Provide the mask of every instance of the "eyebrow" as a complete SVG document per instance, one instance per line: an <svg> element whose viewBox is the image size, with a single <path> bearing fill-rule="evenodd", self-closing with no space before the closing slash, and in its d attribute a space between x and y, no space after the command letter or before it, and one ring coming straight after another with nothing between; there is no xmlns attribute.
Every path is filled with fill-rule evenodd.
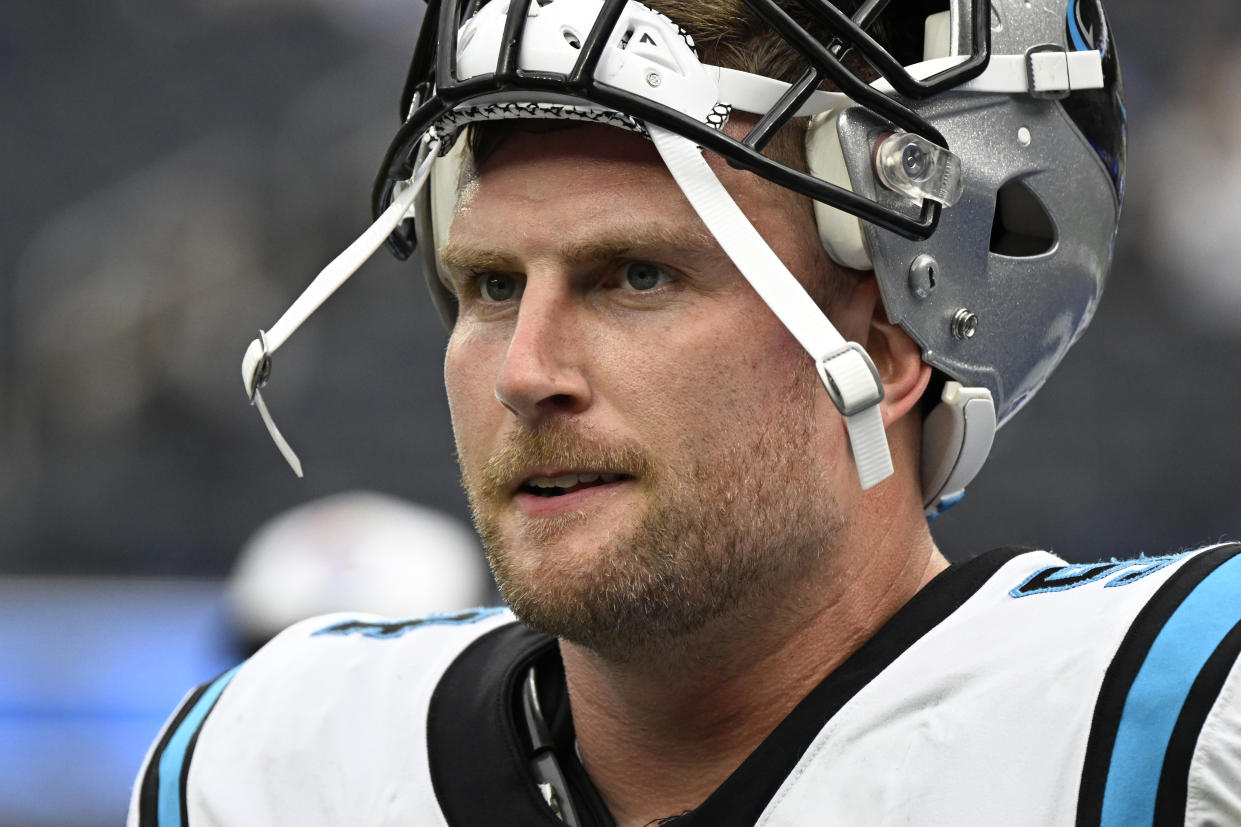
<svg viewBox="0 0 1241 827"><path fill-rule="evenodd" d="M620 231L581 241L566 243L556 249L557 258L575 265L591 264L619 258L636 249L669 248L689 253L719 252L719 248L713 236L704 228L671 228L661 225L649 225ZM467 243L458 243L450 239L439 250L440 259L451 268L471 272L493 272L517 269L519 257L503 250L476 247Z"/></svg>

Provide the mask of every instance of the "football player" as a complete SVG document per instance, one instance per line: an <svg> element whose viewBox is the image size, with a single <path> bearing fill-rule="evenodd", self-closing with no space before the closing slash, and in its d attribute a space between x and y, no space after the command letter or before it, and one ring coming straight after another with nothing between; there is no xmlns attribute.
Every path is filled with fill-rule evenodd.
<svg viewBox="0 0 1241 827"><path fill-rule="evenodd" d="M294 625L246 663L191 693L154 744L132 798L131 825L995 825L1241 824L1241 546L1223 545L1167 556L1071 565L1042 550L1000 549L951 567L934 544L926 521L958 499L987 456L994 432L1037 391L1092 318L1109 267L1124 185L1126 127L1115 45L1099 0L796 0L430 0L401 106L402 121L375 186L376 221L245 354L242 380L284 454L298 467L261 397L274 354L300 323L384 241L400 256L416 255L450 333L444 372L464 484L506 607L410 619L335 614Z"/></svg>

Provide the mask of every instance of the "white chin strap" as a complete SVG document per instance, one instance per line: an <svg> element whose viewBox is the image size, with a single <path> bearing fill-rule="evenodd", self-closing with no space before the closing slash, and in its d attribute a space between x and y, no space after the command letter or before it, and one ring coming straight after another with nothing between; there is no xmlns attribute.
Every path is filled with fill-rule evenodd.
<svg viewBox="0 0 1241 827"><path fill-rule="evenodd" d="M408 185L395 196L392 202L374 223L322 270L268 332L260 330L259 337L251 342L244 356L241 371L247 394L256 407L274 442L296 475L303 477L301 462L273 421L259 390L270 378L271 356L317 309L329 297L364 264L405 219L412 216L412 204L427 181L440 147L438 139L427 143L425 153Z"/></svg>
<svg viewBox="0 0 1241 827"><path fill-rule="evenodd" d="M867 351L856 343L846 341L747 219L706 162L699 148L686 138L649 124L650 136L672 176L710 232L760 297L814 360L828 394L845 419L861 487L866 490L894 473L879 406L885 390Z"/></svg>

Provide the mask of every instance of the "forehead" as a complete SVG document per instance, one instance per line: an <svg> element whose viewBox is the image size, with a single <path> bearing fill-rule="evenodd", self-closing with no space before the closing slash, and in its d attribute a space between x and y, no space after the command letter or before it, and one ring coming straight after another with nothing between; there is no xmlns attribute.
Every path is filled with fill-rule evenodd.
<svg viewBox="0 0 1241 827"><path fill-rule="evenodd" d="M489 146L484 138L479 159L466 165L457 211L472 209L480 194L489 199L504 199L529 202L532 207L550 200L572 199L576 195L589 195L601 208L624 208L629 202L616 196L633 187L650 187L651 195L679 192L650 141L632 132L602 125L585 125L566 128L508 130Z"/></svg>
<svg viewBox="0 0 1241 827"><path fill-rule="evenodd" d="M480 170L513 163L532 156L549 155L572 161L589 159L659 163L658 155L650 141L637 133L611 125L555 120L509 120L474 124L468 137L470 152Z"/></svg>
<svg viewBox="0 0 1241 827"><path fill-rule="evenodd" d="M641 135L611 126L590 124L551 128L502 127L473 142L483 149L477 162L467 166L449 231L440 241L455 244L512 240L517 233L582 233L592 228L661 225L678 230L672 235L705 235L706 229L674 181L652 143ZM811 215L808 206L803 210L789 198L788 192L754 175L730 168L708 153L708 161L741 208L769 242L789 241L778 237L805 230L803 218ZM809 238L816 238L811 224Z"/></svg>
<svg viewBox="0 0 1241 827"><path fill-rule="evenodd" d="M512 131L476 164L467 164L447 237L439 240L442 247L504 248L517 243L527 247L541 243L581 244L600 234L612 236L628 228L645 237L661 235L669 239L705 236L706 232L668 172L652 144L642 136L612 127L589 125L549 131Z"/></svg>

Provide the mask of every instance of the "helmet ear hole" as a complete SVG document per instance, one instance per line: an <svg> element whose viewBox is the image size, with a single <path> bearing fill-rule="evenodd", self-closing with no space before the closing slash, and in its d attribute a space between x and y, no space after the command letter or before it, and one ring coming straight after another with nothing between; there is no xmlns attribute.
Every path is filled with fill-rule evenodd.
<svg viewBox="0 0 1241 827"><path fill-rule="evenodd" d="M990 249L992 253L1012 257L1031 257L1048 253L1056 246L1057 234L1052 219L1040 200L1022 180L1016 179L1005 183L997 193L996 207L991 230Z"/></svg>

